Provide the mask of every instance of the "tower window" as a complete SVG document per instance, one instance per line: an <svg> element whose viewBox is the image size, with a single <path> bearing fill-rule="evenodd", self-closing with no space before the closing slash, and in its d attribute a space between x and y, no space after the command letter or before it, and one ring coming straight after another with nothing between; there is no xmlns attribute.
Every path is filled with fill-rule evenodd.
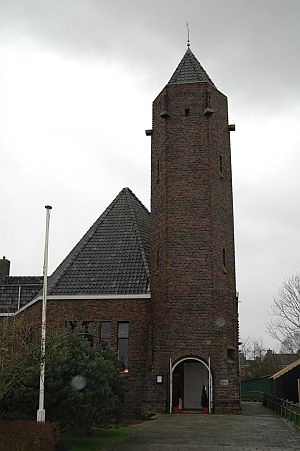
<svg viewBox="0 0 300 451"><path fill-rule="evenodd" d="M223 269L225 273L227 272L226 267L226 252L225 248L223 248L222 253L222 257Z"/></svg>
<svg viewBox="0 0 300 451"><path fill-rule="evenodd" d="M118 355L120 360L122 364L122 368L123 372L128 372L128 349L129 327L129 322L119 322L118 325Z"/></svg>
<svg viewBox="0 0 300 451"><path fill-rule="evenodd" d="M188 117L190 115L190 111L189 108L187 108L183 111L185 112L185 116Z"/></svg>
<svg viewBox="0 0 300 451"><path fill-rule="evenodd" d="M100 327L100 344L102 348L110 347L111 345L111 321L102 321Z"/></svg>
<svg viewBox="0 0 300 451"><path fill-rule="evenodd" d="M211 105L210 102L211 104L210 99L210 94L207 90L205 93L204 103L205 101L205 108L210 108Z"/></svg>
<svg viewBox="0 0 300 451"><path fill-rule="evenodd" d="M219 155L219 168L221 176L223 176L223 159L221 155Z"/></svg>
<svg viewBox="0 0 300 451"><path fill-rule="evenodd" d="M227 356L228 360L233 361L234 361L235 357L235 352L234 348L230 347L228 347L227 350Z"/></svg>

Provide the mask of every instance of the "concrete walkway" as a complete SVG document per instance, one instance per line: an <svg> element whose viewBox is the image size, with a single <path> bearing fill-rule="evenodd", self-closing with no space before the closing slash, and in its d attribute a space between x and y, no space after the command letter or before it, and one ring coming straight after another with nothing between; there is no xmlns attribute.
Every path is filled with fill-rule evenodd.
<svg viewBox="0 0 300 451"><path fill-rule="evenodd" d="M218 451L223 450L227 451L254 450L300 450L300 432L294 429L272 411L264 407L259 403L243 403L242 415L212 415L196 414L160 415L156 420L148 421L137 426L137 433L132 437L112 449L115 451L180 451L197 450Z"/></svg>

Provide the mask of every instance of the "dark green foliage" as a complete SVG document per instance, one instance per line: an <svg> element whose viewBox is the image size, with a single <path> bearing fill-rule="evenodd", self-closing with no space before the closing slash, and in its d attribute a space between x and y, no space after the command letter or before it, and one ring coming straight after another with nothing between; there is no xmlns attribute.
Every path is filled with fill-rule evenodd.
<svg viewBox="0 0 300 451"><path fill-rule="evenodd" d="M114 352L108 349L102 350L97 347L91 347L89 343L84 337L84 331L79 328L73 332L66 329L55 332L47 337L46 354L45 399L46 419L54 421L58 421L62 424L70 424L87 432L93 424L102 425L107 423L112 418L116 418L123 414L124 394L123 382L120 376L120 364ZM6 418L13 419L35 419L38 406L39 374L39 365L35 365L21 384L2 401L1 409Z"/></svg>

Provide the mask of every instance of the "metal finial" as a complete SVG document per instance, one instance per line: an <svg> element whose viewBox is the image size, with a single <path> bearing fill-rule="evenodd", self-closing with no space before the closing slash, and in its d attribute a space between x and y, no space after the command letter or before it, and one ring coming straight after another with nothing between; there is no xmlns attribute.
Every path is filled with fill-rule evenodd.
<svg viewBox="0 0 300 451"><path fill-rule="evenodd" d="M189 26L187 21L186 25L187 29L187 47L190 47L190 31Z"/></svg>

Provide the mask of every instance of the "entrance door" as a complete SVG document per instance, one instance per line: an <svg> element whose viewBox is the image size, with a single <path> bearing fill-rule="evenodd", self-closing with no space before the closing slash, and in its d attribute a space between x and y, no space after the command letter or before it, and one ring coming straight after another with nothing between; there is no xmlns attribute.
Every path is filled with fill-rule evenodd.
<svg viewBox="0 0 300 451"><path fill-rule="evenodd" d="M201 363L197 362L184 362L184 409L201 409L201 398L203 384L207 386L207 372Z"/></svg>
<svg viewBox="0 0 300 451"><path fill-rule="evenodd" d="M202 387L201 383L202 379L202 371L201 364L196 362L185 362L184 367L184 409L201 409L201 399Z"/></svg>
<svg viewBox="0 0 300 451"><path fill-rule="evenodd" d="M170 414L173 407L180 407L182 402L182 407L185 409L201 409L201 398L203 386L204 384L208 396L212 396L211 378L209 378L210 370L210 360L208 365L200 359L192 357L188 357L182 359L173 366L170 358L169 364L170 366Z"/></svg>

